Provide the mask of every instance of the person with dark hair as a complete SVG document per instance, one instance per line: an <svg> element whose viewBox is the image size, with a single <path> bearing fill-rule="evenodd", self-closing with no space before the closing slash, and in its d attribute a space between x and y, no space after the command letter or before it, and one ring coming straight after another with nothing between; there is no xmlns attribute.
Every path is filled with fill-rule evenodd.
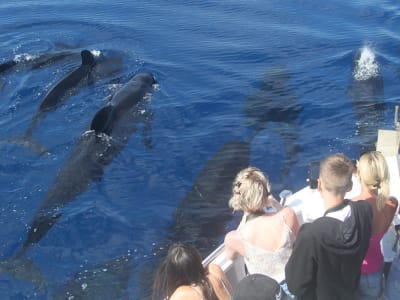
<svg viewBox="0 0 400 300"><path fill-rule="evenodd" d="M251 274L242 279L235 288L234 293L233 300L288 300L292 298L288 297L278 282L272 278L268 276L261 274Z"/></svg>
<svg viewBox="0 0 400 300"><path fill-rule="evenodd" d="M306 223L301 226L292 253L285 267L286 280L289 291L295 295L298 300L312 300L316 299L323 300L351 300L358 299L358 290L362 263L368 249L372 225L372 207L367 201L361 201L353 202L344 198L346 193L352 189L352 176L354 169L352 161L343 154L333 154L324 159L320 165L320 172L318 180L318 189L324 201L325 214L311 223Z"/></svg>
<svg viewBox="0 0 400 300"><path fill-rule="evenodd" d="M183 299L192 300L227 300L231 299L232 288L229 281L220 267L215 264L210 264L204 269L200 255L196 249L189 245L178 243L171 246L164 260L161 264L156 274L153 289L152 300L178 300Z"/></svg>

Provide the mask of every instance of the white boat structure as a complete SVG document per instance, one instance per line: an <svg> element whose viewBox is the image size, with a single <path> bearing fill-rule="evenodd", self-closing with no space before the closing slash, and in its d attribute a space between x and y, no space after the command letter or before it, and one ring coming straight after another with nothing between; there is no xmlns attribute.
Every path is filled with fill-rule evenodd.
<svg viewBox="0 0 400 300"><path fill-rule="evenodd" d="M376 150L381 152L384 156L389 167L390 175L390 194L400 200L400 123L398 120L398 106L395 108L394 129L387 130L385 129L378 129L378 136L376 146ZM291 195L286 199L284 205L293 208L297 215L300 224L310 222L324 215L323 200L317 189L311 189L308 185L302 189ZM219 265L227 276L234 288L240 280L246 276L244 261L240 256L234 260L231 260L226 257L224 250L224 244L222 244L203 260L203 266L213 263ZM385 258L388 252L392 251L392 248L395 234L393 225L382 240L390 241L387 243L383 242L382 247ZM354 176L352 190L346 194L346 198L352 198L360 193L360 186L357 179ZM392 224L400 224L400 219L396 213L395 219Z"/></svg>

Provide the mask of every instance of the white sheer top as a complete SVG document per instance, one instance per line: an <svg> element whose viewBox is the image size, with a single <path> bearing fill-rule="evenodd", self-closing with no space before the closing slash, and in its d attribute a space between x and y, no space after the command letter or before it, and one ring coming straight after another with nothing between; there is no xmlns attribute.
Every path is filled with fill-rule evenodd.
<svg viewBox="0 0 400 300"><path fill-rule="evenodd" d="M257 273L266 275L274 279L279 283L285 279L285 266L292 252L294 242L296 237L286 222L283 213L279 213L281 216L284 224L284 228L281 239L280 247L274 251L269 251L259 247L255 246L244 240L239 229L239 236L244 244L246 255L244 259L248 272L251 274Z"/></svg>

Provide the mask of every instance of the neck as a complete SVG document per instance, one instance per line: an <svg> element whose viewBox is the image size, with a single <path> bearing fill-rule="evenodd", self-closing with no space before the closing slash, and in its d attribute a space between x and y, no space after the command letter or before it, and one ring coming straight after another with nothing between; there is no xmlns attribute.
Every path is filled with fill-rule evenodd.
<svg viewBox="0 0 400 300"><path fill-rule="evenodd" d="M338 196L326 193L323 198L324 200L324 205L325 211L326 211L343 203L344 199L342 196Z"/></svg>
<svg viewBox="0 0 400 300"><path fill-rule="evenodd" d="M256 218L265 214L265 211L263 210L258 210L254 212L252 212L247 214L246 218L246 222L250 221L251 220Z"/></svg>

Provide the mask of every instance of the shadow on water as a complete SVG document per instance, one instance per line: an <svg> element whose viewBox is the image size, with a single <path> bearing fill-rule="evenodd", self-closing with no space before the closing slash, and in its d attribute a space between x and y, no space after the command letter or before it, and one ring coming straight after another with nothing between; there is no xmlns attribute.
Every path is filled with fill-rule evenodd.
<svg viewBox="0 0 400 300"><path fill-rule="evenodd" d="M226 232L226 226L233 217L232 210L227 206L231 195L232 183L238 172L249 165L250 155L250 149L251 137L249 141L233 141L225 143L209 160L197 177L191 189L181 200L174 214L174 220L164 240L156 245L153 252L156 258L152 261L147 262L142 267L139 281L141 295L136 299L146 299L150 298L151 290L151 285L155 271L170 246L175 242L184 241L197 248L203 257L207 255L210 251L222 242L221 239Z"/></svg>
<svg viewBox="0 0 400 300"><path fill-rule="evenodd" d="M282 141L284 145L284 160L280 172L281 181L286 178L291 168L297 161L297 154L301 151L299 138L301 131L298 122L298 118L303 109L299 103L299 99L290 88L289 83L292 76L287 66L279 65L268 68L258 87L250 96L245 99L243 106L243 111L245 119L245 126L251 128L257 132L267 129L273 123L276 125L271 127L273 131Z"/></svg>
<svg viewBox="0 0 400 300"><path fill-rule="evenodd" d="M184 241L194 246L204 258L222 242L227 230L228 223L232 221L234 216L228 204L232 191L232 184L238 172L250 165L251 142L260 131L267 129L270 122L276 122L281 124L278 131L279 136L284 140L286 153L285 166L282 171L282 175L289 171L291 164L296 163L296 158L299 129L296 123L297 118L303 109L298 103L298 98L288 90L289 72L285 67L276 67L270 69L256 91L244 101L245 126L251 129L251 135L244 141L231 141L224 144L209 160L197 177L191 189L181 200L175 212L172 226L169 229L165 239L155 246L153 253L157 259L146 263L141 269L139 283L141 294L137 299L150 299L151 289L154 273L168 249L173 243Z"/></svg>
<svg viewBox="0 0 400 300"><path fill-rule="evenodd" d="M131 275L136 266L136 264L131 256L125 255L100 264L90 269L83 270L75 274L70 280L58 287L52 292L51 299L58 300L71 299L90 300L94 299L101 300L107 300L111 299L115 300L122 299L132 299L128 294L128 287Z"/></svg>
<svg viewBox="0 0 400 300"><path fill-rule="evenodd" d="M348 94L352 99L353 109L356 121L355 128L356 133L359 137L360 153L375 149L375 143L377 139L377 135L376 128L382 128L384 124L386 104L384 98L384 85L382 77L380 73L380 67L376 59L375 54L369 47L364 47L355 54L352 69L352 77L348 89Z"/></svg>

